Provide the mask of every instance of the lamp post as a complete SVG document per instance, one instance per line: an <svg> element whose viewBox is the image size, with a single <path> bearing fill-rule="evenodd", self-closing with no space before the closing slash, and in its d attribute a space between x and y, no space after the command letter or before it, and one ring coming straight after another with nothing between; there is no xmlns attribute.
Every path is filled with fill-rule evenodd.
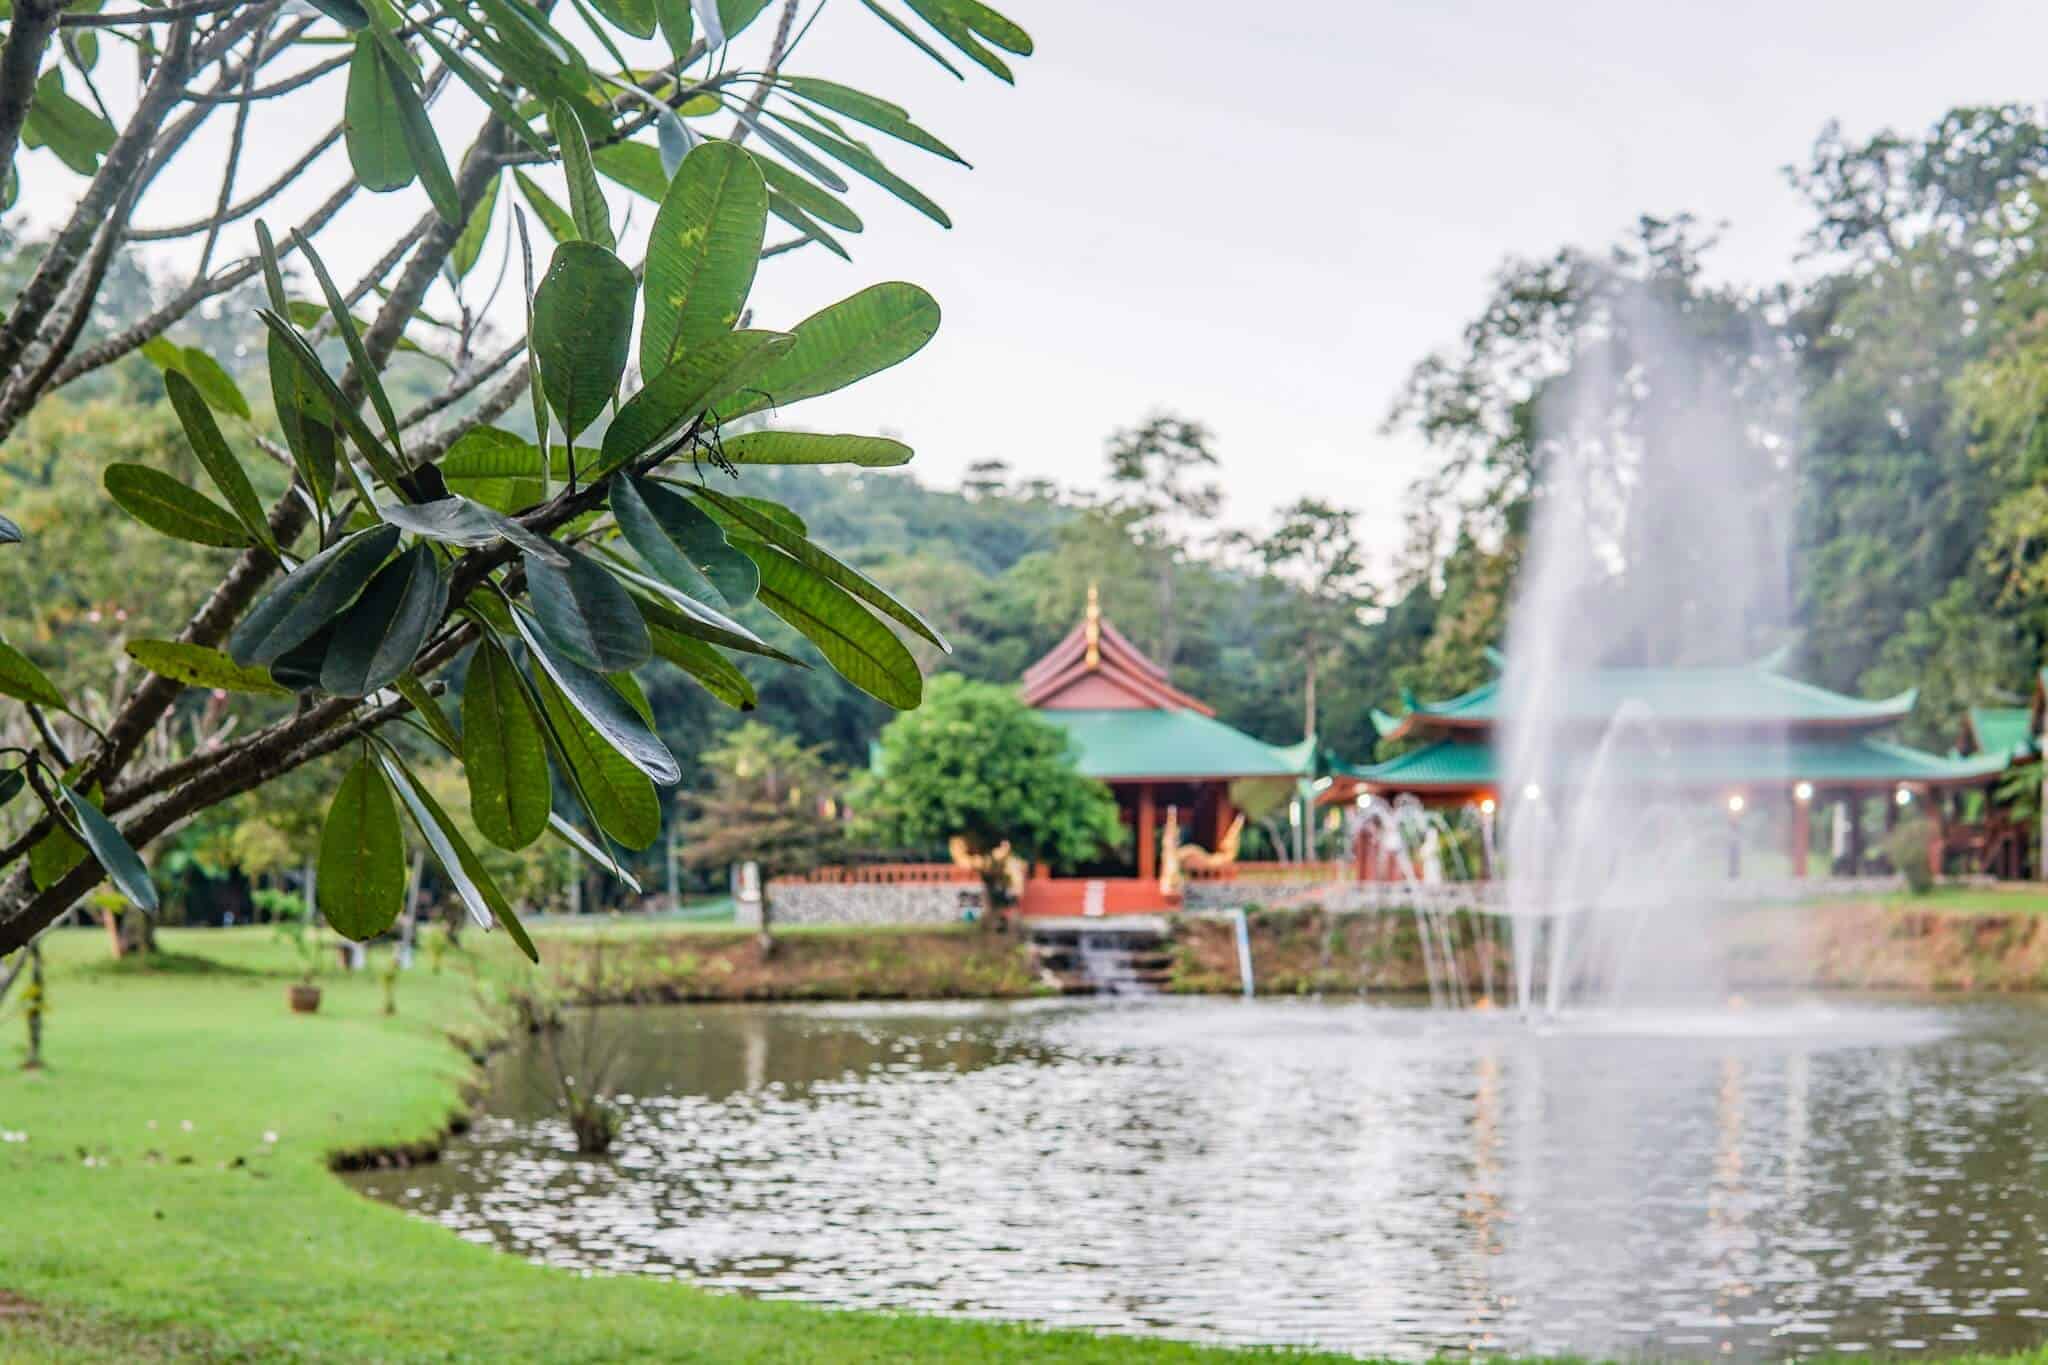
<svg viewBox="0 0 2048 1365"><path fill-rule="evenodd" d="M1747 802L1741 793L1733 793L1727 799L1726 805L1729 817L1729 831L1727 859L1729 880L1739 879L1741 866L1741 845L1740 822Z"/></svg>

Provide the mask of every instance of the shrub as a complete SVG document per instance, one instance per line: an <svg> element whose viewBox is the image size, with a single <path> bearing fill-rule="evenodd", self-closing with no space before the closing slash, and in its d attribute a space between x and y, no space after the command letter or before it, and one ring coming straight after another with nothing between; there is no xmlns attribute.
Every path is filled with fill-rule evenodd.
<svg viewBox="0 0 2048 1365"><path fill-rule="evenodd" d="M1917 818L1900 823L1886 838L1885 849L1889 860L1904 878L1909 891L1916 895L1924 895L1932 889L1936 871L1929 851L1934 828L1927 819Z"/></svg>

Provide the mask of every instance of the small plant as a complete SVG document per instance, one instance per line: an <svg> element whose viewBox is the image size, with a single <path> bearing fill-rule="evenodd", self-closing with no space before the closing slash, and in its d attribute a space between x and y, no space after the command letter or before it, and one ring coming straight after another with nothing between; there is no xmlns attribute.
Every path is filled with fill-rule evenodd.
<svg viewBox="0 0 2048 1365"><path fill-rule="evenodd" d="M1925 895L1933 888L1936 871L1930 846L1934 835L1932 823L1921 817L1902 822L1885 839L1886 855L1905 880L1908 890L1915 895Z"/></svg>
<svg viewBox="0 0 2048 1365"><path fill-rule="evenodd" d="M382 992L382 1013L387 1016L394 1016L396 1012L396 988L402 966L402 954L395 948L387 956L384 964L378 975Z"/></svg>
<svg viewBox="0 0 2048 1365"><path fill-rule="evenodd" d="M291 945L300 961L300 983L306 985L313 985L319 969L321 946L318 941L317 925L309 925L304 903L299 898L278 893L257 892L260 905L262 896L271 895L290 902L289 907L279 904L271 907L275 916L275 937Z"/></svg>

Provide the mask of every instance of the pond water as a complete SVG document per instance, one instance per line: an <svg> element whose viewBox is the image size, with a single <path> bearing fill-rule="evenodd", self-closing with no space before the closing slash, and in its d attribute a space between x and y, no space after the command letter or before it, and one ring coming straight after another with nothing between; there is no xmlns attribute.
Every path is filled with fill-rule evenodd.
<svg viewBox="0 0 2048 1365"><path fill-rule="evenodd" d="M580 1160L550 1101L555 1072L540 1047L514 1051L494 1066L488 1115L435 1166L355 1176L360 1187L485 1243L550 1264L678 1277L745 1293L1231 1342L1295 1343L1407 1356L1466 1350L1755 1358L1856 1349L1919 1354L2026 1348L2048 1339L2048 1014L2028 1003L1865 1000L1582 1019L1546 1028L1500 1016L1351 1003L1148 1000L1127 1003L660 1008L598 1012L558 1049L570 1068L607 1054L627 1112L613 1156Z"/></svg>

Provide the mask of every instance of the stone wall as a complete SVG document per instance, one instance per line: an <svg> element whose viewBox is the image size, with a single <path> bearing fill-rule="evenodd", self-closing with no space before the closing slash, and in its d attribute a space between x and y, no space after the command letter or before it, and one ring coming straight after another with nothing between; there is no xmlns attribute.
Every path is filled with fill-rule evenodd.
<svg viewBox="0 0 2048 1365"><path fill-rule="evenodd" d="M767 888L772 922L777 926L835 924L839 925L950 924L961 922L971 910L978 917L984 894L977 883L822 883L789 881L773 883ZM759 928L758 906L740 902L738 919L742 927ZM755 910L749 923L748 909Z"/></svg>
<svg viewBox="0 0 2048 1365"><path fill-rule="evenodd" d="M1190 881L1184 884L1184 907L1196 911L1218 911L1257 906L1274 909L1324 908L1335 911L1370 911L1414 908L1419 902L1435 910L1497 910L1503 908L1504 889L1499 883L1455 882L1424 884L1387 881L1327 881L1305 878L1296 880ZM1882 896L1898 890L1902 884L1897 876L1867 877L1759 878L1707 883L1644 884L1635 891L1649 905L1697 899L1705 892L1722 905L1753 905Z"/></svg>

